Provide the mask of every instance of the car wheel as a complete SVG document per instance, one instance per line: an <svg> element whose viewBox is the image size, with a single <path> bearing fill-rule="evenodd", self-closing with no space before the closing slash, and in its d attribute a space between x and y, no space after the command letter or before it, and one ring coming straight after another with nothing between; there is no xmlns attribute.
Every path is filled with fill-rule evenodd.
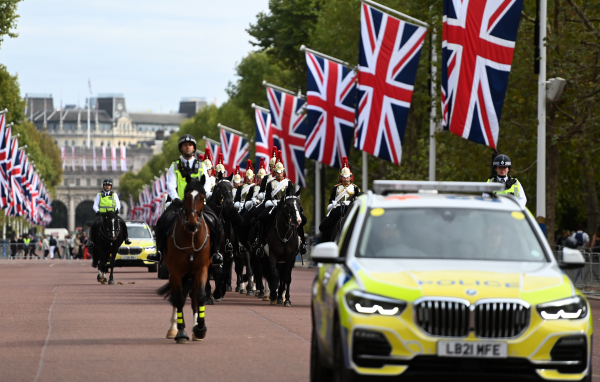
<svg viewBox="0 0 600 382"><path fill-rule="evenodd" d="M353 370L346 368L343 346L342 341L342 335L341 328L339 324L339 318L334 318L335 322L334 329L334 366L333 381L338 382L356 382L361 380L357 374Z"/></svg>
<svg viewBox="0 0 600 382"><path fill-rule="evenodd" d="M318 340L314 324L313 322L311 341L310 368L310 382L329 382L332 378L332 370L323 366L321 362L321 358L319 354Z"/></svg>
<svg viewBox="0 0 600 382"><path fill-rule="evenodd" d="M158 266L158 271L157 275L159 279L168 279L169 277L169 273L168 269L165 264L161 262Z"/></svg>
<svg viewBox="0 0 600 382"><path fill-rule="evenodd" d="M158 271L158 265L155 263L148 266L148 272L149 272L153 273Z"/></svg>

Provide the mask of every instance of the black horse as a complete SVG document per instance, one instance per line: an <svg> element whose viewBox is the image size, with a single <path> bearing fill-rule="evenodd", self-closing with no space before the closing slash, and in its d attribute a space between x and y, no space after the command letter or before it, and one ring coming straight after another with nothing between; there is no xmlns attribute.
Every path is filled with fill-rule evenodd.
<svg viewBox="0 0 600 382"><path fill-rule="evenodd" d="M103 213L101 216L101 222L95 233L96 242L92 250L92 266L98 269L97 281L103 284L114 285L113 274L116 257L118 251L124 241L124 236L123 232L126 227L121 227L125 223L118 219L114 213ZM107 282L106 274L110 270L110 275Z"/></svg>
<svg viewBox="0 0 600 382"><path fill-rule="evenodd" d="M336 238L341 231L343 224L344 218L350 210L352 205L356 199L356 195L352 195L352 197L347 201L342 203L338 206L332 209L320 224L319 229L321 232L321 238L320 242L328 242L335 241Z"/></svg>
<svg viewBox="0 0 600 382"><path fill-rule="evenodd" d="M291 274L295 263L295 259L299 249L300 241L297 230L302 221L302 209L299 197L301 190L294 194L293 188L288 187L285 195L283 195L276 208L272 212L276 214L272 222L267 226L266 235L268 247L265 247L265 251L268 255L268 276L270 292L270 300L272 305L277 304L284 304L284 306L291 306L290 294ZM286 290L285 304L283 300L283 291Z"/></svg>

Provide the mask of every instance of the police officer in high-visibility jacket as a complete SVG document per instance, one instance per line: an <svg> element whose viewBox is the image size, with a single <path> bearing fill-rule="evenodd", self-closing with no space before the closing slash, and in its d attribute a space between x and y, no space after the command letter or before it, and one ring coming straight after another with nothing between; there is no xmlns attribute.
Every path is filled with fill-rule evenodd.
<svg viewBox="0 0 600 382"><path fill-rule="evenodd" d="M119 212L121 209L120 201L118 195L112 191L113 182L109 179L105 179L103 182L103 191L97 194L94 202L93 209L96 213L97 217L92 224L90 230L90 235L87 243L87 247L92 248L94 247L95 236L101 222L101 214L105 214L110 219L116 218L120 225L123 231L125 244L130 245L131 241L129 240L127 228L125 222L118 215L114 214Z"/></svg>
<svg viewBox="0 0 600 382"><path fill-rule="evenodd" d="M159 250L164 249L168 222L165 222L171 212L179 211L183 206L183 202L187 181L186 179L188 175L193 179L201 179L205 168L197 159L195 155L196 151L197 143L194 137L189 134L181 136L178 143L180 154L179 159L175 160L169 168L167 175L167 190L172 202L165 210L157 223L157 245ZM205 204L203 207L203 214L208 225L217 233L216 237L220 237L222 228L214 212ZM217 240L211 240L211 263L214 265L220 265L223 261L222 255L218 252L216 244ZM161 231L159 227L163 228Z"/></svg>
<svg viewBox="0 0 600 382"><path fill-rule="evenodd" d="M521 206L525 207L527 200L525 192L518 179L509 175L512 165L510 158L506 155L500 154L493 159L493 166L495 173L495 175L489 178L487 182L490 183L506 183L506 190L494 192L494 194L512 194L517 198ZM484 192L483 197L489 197L489 194L485 193Z"/></svg>

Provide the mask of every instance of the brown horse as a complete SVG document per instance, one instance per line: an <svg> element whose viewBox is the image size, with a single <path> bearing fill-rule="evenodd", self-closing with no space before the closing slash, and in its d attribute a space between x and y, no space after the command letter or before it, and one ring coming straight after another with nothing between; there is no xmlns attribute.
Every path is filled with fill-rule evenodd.
<svg viewBox="0 0 600 382"><path fill-rule="evenodd" d="M204 188L205 178L203 175L200 180L188 178L183 204L183 208L179 213L175 223L167 236L167 250L163 260L169 271L169 283L159 289L157 293L164 296L169 296L173 307L173 314L171 320L171 325L167 333L167 338L173 338L179 343L187 343L189 338L185 330L185 324L183 316L183 309L187 295L191 297L194 316L193 340L200 340L205 337L207 329L205 322L205 286L208 280L208 271L210 264L210 239L209 228L203 215L203 210L206 194Z"/></svg>

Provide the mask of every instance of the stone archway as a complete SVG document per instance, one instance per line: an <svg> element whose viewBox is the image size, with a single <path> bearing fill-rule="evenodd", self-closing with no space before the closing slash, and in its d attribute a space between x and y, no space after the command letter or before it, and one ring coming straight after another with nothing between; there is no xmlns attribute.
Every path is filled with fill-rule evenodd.
<svg viewBox="0 0 600 382"><path fill-rule="evenodd" d="M51 216L52 220L46 228L68 228L68 215L67 206L62 201L58 200L52 200L52 212Z"/></svg>
<svg viewBox="0 0 600 382"><path fill-rule="evenodd" d="M90 200L85 200L80 202L77 206L75 210L75 227L84 227L86 223L91 223L96 217L94 212L93 207L94 202Z"/></svg>

